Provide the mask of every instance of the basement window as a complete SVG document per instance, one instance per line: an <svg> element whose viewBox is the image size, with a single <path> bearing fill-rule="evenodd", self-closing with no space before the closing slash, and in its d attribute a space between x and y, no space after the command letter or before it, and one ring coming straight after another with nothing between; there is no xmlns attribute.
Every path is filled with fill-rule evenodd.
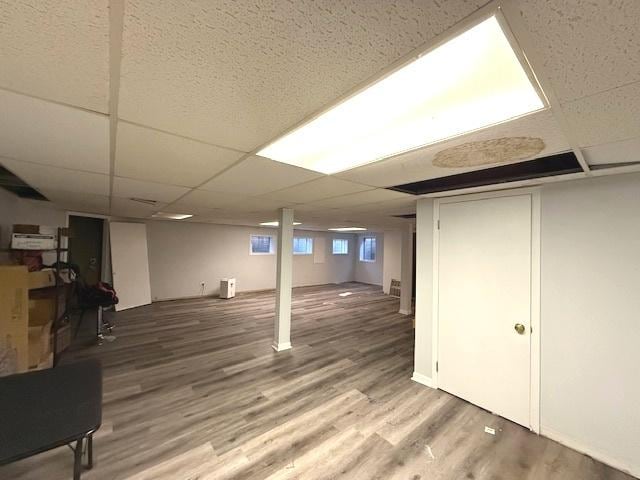
<svg viewBox="0 0 640 480"><path fill-rule="evenodd" d="M360 253L359 260L362 262L376 262L376 237L363 237L360 246Z"/></svg>
<svg viewBox="0 0 640 480"><path fill-rule="evenodd" d="M347 255L348 253L348 239L333 239L332 249L332 253L335 255Z"/></svg>
<svg viewBox="0 0 640 480"><path fill-rule="evenodd" d="M264 235L250 235L250 255L269 255L274 253L274 244L272 236Z"/></svg>
<svg viewBox="0 0 640 480"><path fill-rule="evenodd" d="M293 242L293 253L296 255L309 255L313 253L313 239L305 237L294 237Z"/></svg>

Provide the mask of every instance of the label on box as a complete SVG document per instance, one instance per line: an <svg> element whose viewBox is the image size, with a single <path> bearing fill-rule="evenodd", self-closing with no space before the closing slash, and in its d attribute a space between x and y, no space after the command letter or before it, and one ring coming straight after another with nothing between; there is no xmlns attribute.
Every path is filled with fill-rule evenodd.
<svg viewBox="0 0 640 480"><path fill-rule="evenodd" d="M26 234L14 233L12 236L11 247L12 249L33 250L51 250L56 248L56 235L30 234Z"/></svg>

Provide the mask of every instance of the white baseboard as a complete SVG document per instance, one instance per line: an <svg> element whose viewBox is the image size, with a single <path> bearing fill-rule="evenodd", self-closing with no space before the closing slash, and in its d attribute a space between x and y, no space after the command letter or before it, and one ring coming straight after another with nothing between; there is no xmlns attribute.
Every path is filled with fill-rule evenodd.
<svg viewBox="0 0 640 480"><path fill-rule="evenodd" d="M409 310L400 309L399 312L400 314L405 315L411 315L413 311Z"/></svg>
<svg viewBox="0 0 640 480"><path fill-rule="evenodd" d="M419 373L413 371L412 380L430 388L435 388L433 381L431 378Z"/></svg>
<svg viewBox="0 0 640 480"><path fill-rule="evenodd" d="M596 450L562 433L547 427L541 426L541 435L559 443L569 448L573 449L609 466L622 471L640 479L640 464L636 465L630 465L618 459L612 457L605 453Z"/></svg>
<svg viewBox="0 0 640 480"><path fill-rule="evenodd" d="M289 342L284 343L280 344L274 342L271 347L277 352L279 352L291 349L292 347L291 343Z"/></svg>

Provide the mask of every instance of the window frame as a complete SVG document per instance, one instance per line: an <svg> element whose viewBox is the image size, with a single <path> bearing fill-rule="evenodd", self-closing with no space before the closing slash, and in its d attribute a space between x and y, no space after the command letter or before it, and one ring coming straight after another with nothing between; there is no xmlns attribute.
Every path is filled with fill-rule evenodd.
<svg viewBox="0 0 640 480"><path fill-rule="evenodd" d="M294 236L292 244L292 251L293 255L313 255L313 251L314 247L313 237L295 236ZM307 246L311 245L310 246L310 251L298 252L295 251L295 244L296 239L301 240L299 239L303 239L307 241Z"/></svg>
<svg viewBox="0 0 640 480"><path fill-rule="evenodd" d="M332 254L335 255L349 255L349 239L345 238L335 237L333 238L332 239ZM336 252L335 249L335 243L337 240L347 246L344 252Z"/></svg>
<svg viewBox="0 0 640 480"><path fill-rule="evenodd" d="M375 263L377 260L377 237L373 235L369 235L360 237L359 254L359 261L367 263ZM364 256L364 247L366 240L373 240L373 259L366 259L362 256Z"/></svg>
<svg viewBox="0 0 640 480"><path fill-rule="evenodd" d="M250 234L249 249L249 255L275 255L274 237L273 235L263 234ZM269 244L269 252L254 252L253 249L253 241L252 241L254 237L266 237L270 239Z"/></svg>

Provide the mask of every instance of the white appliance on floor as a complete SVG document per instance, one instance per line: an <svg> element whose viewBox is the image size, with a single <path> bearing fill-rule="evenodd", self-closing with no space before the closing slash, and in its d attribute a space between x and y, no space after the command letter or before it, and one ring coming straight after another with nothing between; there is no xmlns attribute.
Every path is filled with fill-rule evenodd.
<svg viewBox="0 0 640 480"><path fill-rule="evenodd" d="M235 297L236 282L236 278L222 278L220 284L220 298L229 299Z"/></svg>

